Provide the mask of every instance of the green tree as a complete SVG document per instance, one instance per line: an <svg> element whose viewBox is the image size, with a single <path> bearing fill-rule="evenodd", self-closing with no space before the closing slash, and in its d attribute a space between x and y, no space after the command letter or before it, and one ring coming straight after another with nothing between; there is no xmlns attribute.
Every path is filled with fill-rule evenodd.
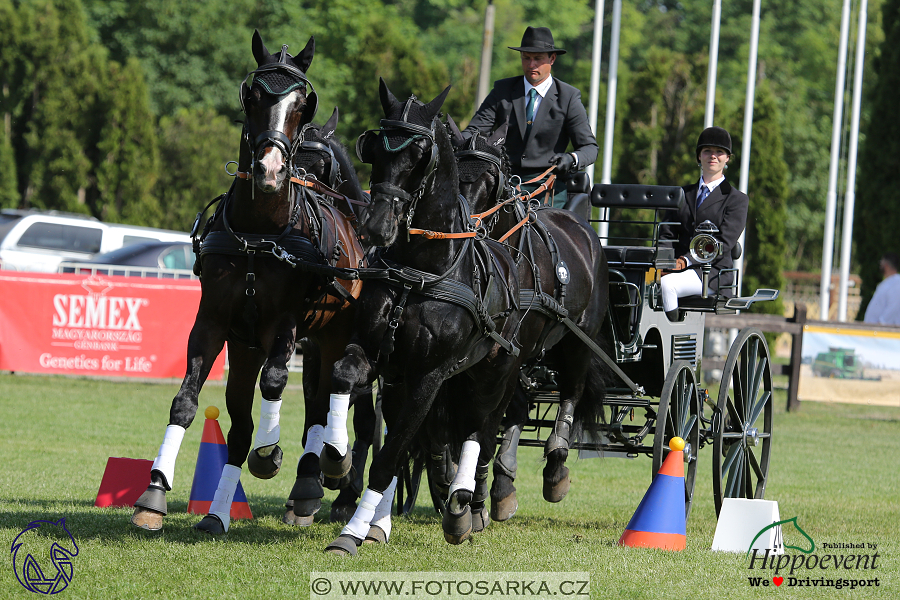
<svg viewBox="0 0 900 600"><path fill-rule="evenodd" d="M885 251L900 252L900 244L897 233L900 229L900 174L897 167L897 157L900 152L900 122L896 119L897 91L900 87L900 0L886 0L883 7L884 40L874 61L874 69L870 73L875 84L870 96L871 118L862 140L857 181L856 210L854 228L855 254L861 266L863 304L858 317L864 316L865 308L881 278L878 268L878 260Z"/></svg>
<svg viewBox="0 0 900 600"><path fill-rule="evenodd" d="M750 160L749 193L750 199L745 236L747 251L744 262L743 291L748 294L760 288L784 289L785 212L788 173L783 154L784 150L776 100L767 82L763 81L757 86ZM753 306L753 312L783 315L783 300L779 297L776 301L760 303ZM740 157L740 149L735 153Z"/></svg>
<svg viewBox="0 0 900 600"><path fill-rule="evenodd" d="M225 163L230 160L237 160L240 130L226 118L216 114L211 108L181 109L175 116L163 117L160 122L160 144L165 158L155 190L163 215L159 223L161 227L183 231L189 231L197 213L201 211L210 200L228 190L232 180L225 172Z"/></svg>
<svg viewBox="0 0 900 600"><path fill-rule="evenodd" d="M164 219L158 201L150 194L156 181L159 166L156 133L153 116L149 108L149 98L140 63L132 57L124 66L114 62L110 63L110 76L102 112L103 116L97 148L95 192L88 200L92 213L107 221L132 223L142 225L157 225Z"/></svg>

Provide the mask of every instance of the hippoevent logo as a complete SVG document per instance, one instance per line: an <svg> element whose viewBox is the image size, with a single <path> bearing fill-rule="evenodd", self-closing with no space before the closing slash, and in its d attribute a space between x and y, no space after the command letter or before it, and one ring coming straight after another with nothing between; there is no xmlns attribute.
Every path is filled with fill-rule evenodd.
<svg viewBox="0 0 900 600"><path fill-rule="evenodd" d="M57 521L34 521L18 534L11 546L14 572L21 585L29 591L42 594L56 594L67 588L74 575L73 559L79 552L77 544L65 524L65 517Z"/></svg>
<svg viewBox="0 0 900 600"><path fill-rule="evenodd" d="M819 545L821 552L816 552L816 542L797 524L797 516L765 526L754 538L745 554L749 561L748 569L754 572L747 578L751 587L797 587L851 589L881 586L880 579L872 572L879 568L877 544L869 542L828 542ZM770 529L776 528L783 537L784 527L791 525L796 529L802 539L797 546L784 543L784 548L798 551L793 554L778 554L766 549L763 553L752 547L757 539Z"/></svg>

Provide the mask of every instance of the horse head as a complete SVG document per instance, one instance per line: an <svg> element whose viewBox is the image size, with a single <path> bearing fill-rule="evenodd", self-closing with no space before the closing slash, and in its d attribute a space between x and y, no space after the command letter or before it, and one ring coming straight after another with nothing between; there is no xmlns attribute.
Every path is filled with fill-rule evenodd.
<svg viewBox="0 0 900 600"><path fill-rule="evenodd" d="M258 31L254 31L252 43L252 51L258 66L245 79L241 86L240 99L245 116L243 138L248 150L250 172L255 186L265 193L279 192L289 177L293 155L296 149L301 128L312 120L317 107L317 97L305 73L312 61L314 53L314 39L311 37L303 50L295 56L289 55L285 44L278 53L269 53ZM246 80L253 76L252 84L248 85Z"/></svg>
<svg viewBox="0 0 900 600"><path fill-rule="evenodd" d="M508 128L508 120L487 136L476 131L469 139L463 136L454 120L448 116L448 127L459 169L460 192L468 201L473 212L482 212L510 197L511 189L509 184L510 164L504 147Z"/></svg>
<svg viewBox="0 0 900 600"><path fill-rule="evenodd" d="M337 126L339 113L336 106L332 115L323 126L317 126L311 123L304 124L299 135L298 146L294 156L293 165L300 177L312 177L332 188L336 188L339 184L342 174L341 168L335 151L336 143L334 136Z"/></svg>
<svg viewBox="0 0 900 600"><path fill-rule="evenodd" d="M402 221L409 229L417 201L434 187L440 143L445 142L449 152L449 143L440 125L440 109L449 91L449 86L431 102L423 103L413 96L404 102L399 101L389 90L383 79L380 79L380 97L385 116L380 123L380 129L367 131L357 140L357 153L361 161L372 164L370 216L359 232L371 245L388 246L396 241Z"/></svg>

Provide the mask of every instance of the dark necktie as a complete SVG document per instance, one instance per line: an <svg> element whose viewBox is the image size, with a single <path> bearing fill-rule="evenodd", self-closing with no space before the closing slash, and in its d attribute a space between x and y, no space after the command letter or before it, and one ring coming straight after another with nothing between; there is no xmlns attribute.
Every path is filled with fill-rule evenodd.
<svg viewBox="0 0 900 600"><path fill-rule="evenodd" d="M704 184L700 186L697 198L697 202L696 206L699 210L699 208L710 192L707 186Z"/></svg>
<svg viewBox="0 0 900 600"><path fill-rule="evenodd" d="M534 109L537 92L535 88L529 90L528 96L529 97L526 109L526 136L529 135L533 124L534 116Z"/></svg>

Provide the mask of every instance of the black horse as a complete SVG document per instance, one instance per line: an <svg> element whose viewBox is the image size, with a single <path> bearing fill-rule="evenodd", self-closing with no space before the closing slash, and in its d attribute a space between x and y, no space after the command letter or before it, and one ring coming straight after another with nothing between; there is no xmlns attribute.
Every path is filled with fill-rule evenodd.
<svg viewBox="0 0 900 600"><path fill-rule="evenodd" d="M379 372L385 380L383 405L389 436L370 468L369 486L352 520L328 550L353 554L365 537L386 542L384 508L397 463L432 410L427 426L441 425L432 432L461 447L457 473L450 487L442 522L446 541L459 544L486 524L487 473L500 421L514 390L522 360L564 339L569 331L554 318L522 320L529 311L542 312L541 306L555 306L557 316L567 313L587 335L596 337L606 311L606 265L597 238L586 224L562 218L567 254L566 286L553 277L552 252L535 247L526 261L517 266L512 254L499 243L485 238L459 190L459 175L449 136L437 117L447 91L426 105L414 98L400 103L381 81L380 96L385 115L379 131L366 132L356 144L361 159L372 164L372 213L360 233L373 245L390 247L382 259L386 281L370 280L361 295L353 337L344 358L335 365L333 383L337 392L371 380ZM574 404L583 390L590 357L576 339L564 353L569 361L582 367L565 401ZM324 473L339 475L347 464L327 444L321 458ZM564 465L546 471L551 487L568 486ZM566 437L572 413L562 413L557 437ZM519 288L523 280L544 293L522 297ZM548 456L555 463L566 452L562 444ZM436 395L441 401L432 408Z"/></svg>
<svg viewBox="0 0 900 600"><path fill-rule="evenodd" d="M605 255L586 239L597 240L590 226L570 211L543 207L533 192L534 200L523 194L517 194L510 176L510 165L504 147L508 125L504 123L487 137L477 132L467 140L450 118L448 125L460 168L460 190L484 223L490 237L505 240L513 248L520 268L521 297L534 308L533 290L542 288L545 294L557 297L572 319L575 306L567 296L566 289L570 284L560 276L560 266L571 276L575 269L591 266L592 304L578 325L599 343L598 329L607 309L608 272ZM551 502L561 502L569 488L568 469L564 465L570 444L582 425L594 424L601 418L607 368L573 331L558 325L558 313L543 305L525 315L526 330L529 326L543 328L545 337L525 359L530 365L538 355L534 350L548 349L546 353L540 352L542 363L552 365L558 374L560 406L554 431L545 443L544 498ZM527 397L518 385L502 423L502 440L494 462L491 492L491 520L502 521L512 518L518 506L514 484L517 468L516 452L519 438L528 413ZM566 335L554 346L546 328L554 328ZM588 265L581 256L585 248L591 248L594 260ZM534 268L521 268L530 263Z"/></svg>
<svg viewBox="0 0 900 600"><path fill-rule="evenodd" d="M241 84L241 101L245 117L235 182L222 199L200 238L202 296L197 316L188 340L187 371L180 390L172 402L166 434L151 472L151 484L135 505L132 523L145 529L160 529L166 509L165 491L172 489L175 461L186 428L192 423L198 406L198 394L217 355L228 340L230 369L226 390L226 406L233 423L228 435L228 458L209 512L195 527L214 534L228 531L230 507L243 463L250 452L254 426L251 413L257 376L262 396L259 427L248 467L257 476L270 477L278 471L280 460L278 413L288 376L287 363L300 336L315 339L321 351L320 391L312 410L324 423L333 362L343 354L353 320L350 299L360 294L361 282L335 279L359 266L364 254L350 221L339 210L306 192L317 184L294 170L293 160L304 136L300 134L315 115L316 96L305 74L315 53L313 38L297 56L288 55L286 45L277 53L269 53L256 31L251 46L258 65L251 85ZM193 229L197 235L201 216Z"/></svg>

